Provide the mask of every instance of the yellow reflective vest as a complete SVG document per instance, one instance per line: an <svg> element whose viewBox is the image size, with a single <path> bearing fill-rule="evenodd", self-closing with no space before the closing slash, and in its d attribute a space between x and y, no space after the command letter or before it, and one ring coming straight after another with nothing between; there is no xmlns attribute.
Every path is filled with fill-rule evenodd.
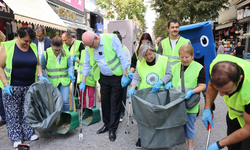
<svg viewBox="0 0 250 150"><path fill-rule="evenodd" d="M95 83L94 72L97 68L98 67L96 62L94 60L94 56L93 58L94 52L93 48L91 49L88 47L86 47L87 50L90 56L90 62L91 70L89 74L86 78L86 85L93 87L95 87ZM78 74L77 83L81 83L82 79L82 70L84 65L85 57L85 51L82 51L81 55L81 59L80 60Z"/></svg>
<svg viewBox="0 0 250 150"><path fill-rule="evenodd" d="M198 86L198 85L197 81L199 76L199 72L200 72L203 66L198 63L199 62L193 61L192 61L190 65L187 68L184 73L184 78L185 92L192 90ZM180 62L173 66L172 67L172 72L173 76L172 81L173 88L181 92L181 79L180 75L181 71L181 62ZM191 109L186 109L187 113L198 113L199 109L199 103L198 103Z"/></svg>
<svg viewBox="0 0 250 150"><path fill-rule="evenodd" d="M45 53L44 54L45 59L47 60L47 64L46 65L48 77L52 84L53 84L57 87L59 84L60 83L64 86L66 86L70 84L70 79L68 75L68 69L67 60L70 56L70 53L67 51L65 51L65 56L61 56L60 65L61 66L59 66L53 51L51 47L47 49L46 52L48 54L48 58L45 57L47 57Z"/></svg>
<svg viewBox="0 0 250 150"><path fill-rule="evenodd" d="M16 39L9 41L4 43L5 47L6 55L6 62L5 62L6 64L4 70L4 72L6 76L8 83L9 84L11 84L11 80L12 64L12 60L14 52L15 47ZM37 59L38 56L37 55L37 49L36 44L32 43L31 42L30 46L34 53ZM0 81L0 86L3 90L4 88L4 86L1 80ZM37 73L37 66L36 68L35 81L37 81L37 77L36 79Z"/></svg>
<svg viewBox="0 0 250 150"><path fill-rule="evenodd" d="M79 61L80 53L79 47L81 43L84 43L82 41L78 40L74 40L74 42L71 47L70 52L71 56L73 57L75 56L73 56L74 54ZM75 68L73 69L77 70L78 66L78 64L79 63L75 62ZM75 55L74 53L75 51Z"/></svg>
<svg viewBox="0 0 250 150"><path fill-rule="evenodd" d="M210 74L211 76L211 72L214 65L219 62L226 61L237 63L243 70L244 72L244 80L241 88L240 91L239 91L235 93L230 97L228 95L224 95L223 98L228 107L228 114L230 119L232 120L236 118L237 118L240 125L242 128L245 124L245 122L243 116L245 109L245 105L249 105L250 103L250 96L249 92L250 86L250 62L247 61L230 55L224 54L219 54L213 61L210 66Z"/></svg>
<svg viewBox="0 0 250 150"><path fill-rule="evenodd" d="M173 51L172 49L169 37L164 39L162 42L162 46L163 50L162 54L163 56L167 56L169 58L168 60L170 63L171 67L177 63L180 62L179 52L179 48L184 44L188 44L189 40L184 38L180 36L180 37L177 42L175 47Z"/></svg>
<svg viewBox="0 0 250 150"><path fill-rule="evenodd" d="M101 36L103 43L104 54L106 62L108 66L111 70L113 74L117 76L121 76L123 74L123 70L122 69L120 60L117 56L116 52L113 50L112 39L112 38L114 34L103 34L99 35Z"/></svg>
<svg viewBox="0 0 250 150"><path fill-rule="evenodd" d="M137 66L139 77L140 75L141 81L139 85L138 84L138 89L149 88L149 87L153 87L155 83L161 79L161 78L165 76L167 65L168 58L160 55L158 55L158 58L156 64L152 66L148 66L148 65L145 59L144 59L141 61L138 60L137 62ZM162 89L165 86L161 86Z"/></svg>

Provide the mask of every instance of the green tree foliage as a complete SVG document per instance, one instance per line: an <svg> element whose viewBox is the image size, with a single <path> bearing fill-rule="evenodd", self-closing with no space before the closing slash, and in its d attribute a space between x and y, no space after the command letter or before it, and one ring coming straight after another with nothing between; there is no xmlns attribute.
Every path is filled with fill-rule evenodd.
<svg viewBox="0 0 250 150"><path fill-rule="evenodd" d="M119 20L131 19L136 20L136 24L138 25L139 32L145 32L146 28L145 20L144 18L146 10L146 6L144 5L143 0L97 0L96 3L97 6L98 4L101 8L106 10L108 15L103 17L108 18ZM115 15L116 14L118 15Z"/></svg>
<svg viewBox="0 0 250 150"><path fill-rule="evenodd" d="M156 26L160 24L162 24L158 22L163 22L165 21L161 21L161 19L168 19L165 22L167 25L167 22L170 18L174 18L178 19L181 25L190 24L203 21L212 20L216 19L219 15L219 11L222 9L227 9L229 5L228 0L151 0L151 6L156 12L160 14L160 15L159 19L156 19L156 23L155 24ZM154 27L154 32L157 33L161 31L155 31L161 28L159 27ZM167 29L163 30L167 32Z"/></svg>

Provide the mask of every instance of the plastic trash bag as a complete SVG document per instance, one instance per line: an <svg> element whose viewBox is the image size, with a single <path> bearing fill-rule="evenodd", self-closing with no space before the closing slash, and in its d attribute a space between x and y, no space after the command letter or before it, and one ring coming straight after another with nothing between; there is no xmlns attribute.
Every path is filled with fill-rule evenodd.
<svg viewBox="0 0 250 150"><path fill-rule="evenodd" d="M184 126L187 122L187 114L185 104L185 94L170 88L170 90L161 89L156 93L151 92L152 88L147 88L145 89L141 89L136 91L132 96L133 116L137 122L138 126L139 134L140 134L141 142L142 147L153 149L164 148L168 148L185 142Z"/></svg>
<svg viewBox="0 0 250 150"><path fill-rule="evenodd" d="M26 95L25 94L24 112L26 119L27 123L33 128L39 132L41 138L48 138L55 134L57 130L56 120L59 118L62 111L63 106L63 102L61 94L59 90L50 82L44 81L46 80L41 80L31 85Z"/></svg>

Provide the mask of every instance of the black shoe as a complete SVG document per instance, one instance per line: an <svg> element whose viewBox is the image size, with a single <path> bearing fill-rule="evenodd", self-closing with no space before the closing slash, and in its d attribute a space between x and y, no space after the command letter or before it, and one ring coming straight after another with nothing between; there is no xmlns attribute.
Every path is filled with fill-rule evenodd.
<svg viewBox="0 0 250 150"><path fill-rule="evenodd" d="M6 124L6 121L0 121L0 126L2 126Z"/></svg>
<svg viewBox="0 0 250 150"><path fill-rule="evenodd" d="M116 133L111 131L109 131L109 138L111 142L115 141L116 139Z"/></svg>
<svg viewBox="0 0 250 150"><path fill-rule="evenodd" d="M139 137L138 140L135 146L136 146L137 149L140 149L141 147L141 141Z"/></svg>
<svg viewBox="0 0 250 150"><path fill-rule="evenodd" d="M104 132L108 131L108 127L104 125L102 128L97 131L97 134L106 133Z"/></svg>

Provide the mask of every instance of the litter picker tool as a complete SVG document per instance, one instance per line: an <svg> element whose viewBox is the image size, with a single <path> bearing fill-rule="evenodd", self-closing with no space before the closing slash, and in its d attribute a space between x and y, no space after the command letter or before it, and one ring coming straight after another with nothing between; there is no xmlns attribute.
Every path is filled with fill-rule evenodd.
<svg viewBox="0 0 250 150"><path fill-rule="evenodd" d="M131 120L131 124L133 124L133 120L131 115L130 112L131 104L131 100L129 97L129 102L128 100L129 106L128 111L124 103L123 102L122 100L122 105L123 105L127 113L127 131L125 131L125 134L130 134L130 133L128 129L130 122Z"/></svg>
<svg viewBox="0 0 250 150"><path fill-rule="evenodd" d="M83 128L82 122L83 110L83 106L82 108L83 102L83 93L85 92L82 92L81 106L80 119L81 117L80 130L79 137L79 141L82 142L83 138L82 128Z"/></svg>
<svg viewBox="0 0 250 150"><path fill-rule="evenodd" d="M206 148L205 146L206 150L207 150L207 149L209 145L210 136L211 132L211 128L212 128L210 123L208 121L208 127L207 128L208 132L206 144ZM213 115L213 117L214 117L214 116Z"/></svg>

